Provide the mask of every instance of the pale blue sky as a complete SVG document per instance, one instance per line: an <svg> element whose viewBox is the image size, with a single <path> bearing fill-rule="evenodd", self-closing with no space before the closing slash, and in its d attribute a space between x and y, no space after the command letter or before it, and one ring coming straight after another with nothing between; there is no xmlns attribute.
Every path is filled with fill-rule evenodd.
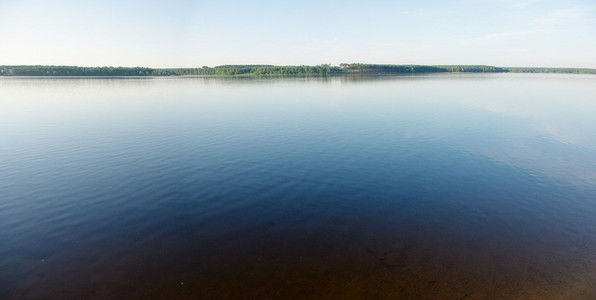
<svg viewBox="0 0 596 300"><path fill-rule="evenodd" d="M0 64L42 64L47 65L189 67L229 64L267 64L290 65L352 62L404 64L484 64L502 66L596 67L596 0L536 0L382 1L199 1L177 0L164 1L150 0L136 1L0 0Z"/></svg>

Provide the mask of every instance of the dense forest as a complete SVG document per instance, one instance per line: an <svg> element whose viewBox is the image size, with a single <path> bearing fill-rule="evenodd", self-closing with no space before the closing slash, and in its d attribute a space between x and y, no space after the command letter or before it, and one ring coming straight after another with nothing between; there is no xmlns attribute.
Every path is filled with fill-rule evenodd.
<svg viewBox="0 0 596 300"><path fill-rule="evenodd" d="M507 69L490 66L470 65L433 66L419 65L388 65L366 64L341 64L339 67L349 73L368 73L391 74L422 73L445 72L507 72Z"/></svg>
<svg viewBox="0 0 596 300"><path fill-rule="evenodd" d="M205 67L194 69L185 68L177 69L157 69L160 70L166 70L177 75L205 75L226 76L249 75L253 76L270 75L279 75L283 76L290 75L326 75L343 73L342 72L341 68L328 65L312 66L284 66L262 65L222 65L224 66L209 67Z"/></svg>
<svg viewBox="0 0 596 300"><path fill-rule="evenodd" d="M0 66L0 76L173 76L196 75L223 76L268 76L272 75L283 76L319 76L324 75L339 74L344 71L340 68L327 65L313 66L283 66L261 65L224 65L224 66L193 68L168 68L158 69L135 67L136 68L116 67L86 67L64 66Z"/></svg>
<svg viewBox="0 0 596 300"><path fill-rule="evenodd" d="M0 66L0 75L9 76L142 76L165 75L175 75L165 73L155 72L156 70L148 68L134 67L136 68L112 67L86 67L64 66Z"/></svg>
<svg viewBox="0 0 596 300"><path fill-rule="evenodd" d="M521 73L556 73L577 74L596 74L596 69L584 68L532 68L514 67L510 67L506 69L510 72Z"/></svg>
<svg viewBox="0 0 596 300"><path fill-rule="evenodd" d="M284 66L262 65L225 65L213 67L189 68L171 68L117 67L87 67L65 66L0 66L0 76L186 76L190 75L213 76L319 76L349 74L403 74L452 72L481 72L544 73L595 74L596 69L580 68L537 68L515 67L499 67L479 65L438 65L434 66L420 65L394 65L372 64L341 64L337 66L323 65L314 66Z"/></svg>

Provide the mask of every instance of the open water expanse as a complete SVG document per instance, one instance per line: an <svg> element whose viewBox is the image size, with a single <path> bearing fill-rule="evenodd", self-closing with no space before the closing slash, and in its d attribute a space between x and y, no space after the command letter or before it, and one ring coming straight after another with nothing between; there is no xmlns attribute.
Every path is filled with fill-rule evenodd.
<svg viewBox="0 0 596 300"><path fill-rule="evenodd" d="M435 74L423 76L396 76L258 79L168 78L0 78L0 299L145 299L150 298L209 299L596 299L596 75L510 74Z"/></svg>

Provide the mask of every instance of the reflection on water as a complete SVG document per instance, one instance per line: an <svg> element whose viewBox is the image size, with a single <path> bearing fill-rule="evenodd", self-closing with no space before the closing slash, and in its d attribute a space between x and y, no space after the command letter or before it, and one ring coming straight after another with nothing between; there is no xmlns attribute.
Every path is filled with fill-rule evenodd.
<svg viewBox="0 0 596 300"><path fill-rule="evenodd" d="M420 76L247 79L181 78L0 78L0 298L233 298L428 298L453 299L522 298L596 298L596 101L596 76L501 74L435 74Z"/></svg>

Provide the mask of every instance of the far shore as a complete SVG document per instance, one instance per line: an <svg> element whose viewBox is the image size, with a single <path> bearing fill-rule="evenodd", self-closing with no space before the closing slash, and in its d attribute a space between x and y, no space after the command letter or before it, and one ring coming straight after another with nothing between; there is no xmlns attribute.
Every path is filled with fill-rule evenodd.
<svg viewBox="0 0 596 300"><path fill-rule="evenodd" d="M571 74L596 74L596 69L586 68L554 68L532 67L499 67L483 65L398 65L376 64L341 64L337 66L326 65L306 66L242 65L227 65L212 67L205 66L200 68L157 68L135 67L94 67L26 65L0 66L0 76L78 76L101 77L107 76L118 77L173 76L214 76L218 77L243 76L321 76L355 74L378 74L383 75L402 74L453 73L548 73Z"/></svg>

